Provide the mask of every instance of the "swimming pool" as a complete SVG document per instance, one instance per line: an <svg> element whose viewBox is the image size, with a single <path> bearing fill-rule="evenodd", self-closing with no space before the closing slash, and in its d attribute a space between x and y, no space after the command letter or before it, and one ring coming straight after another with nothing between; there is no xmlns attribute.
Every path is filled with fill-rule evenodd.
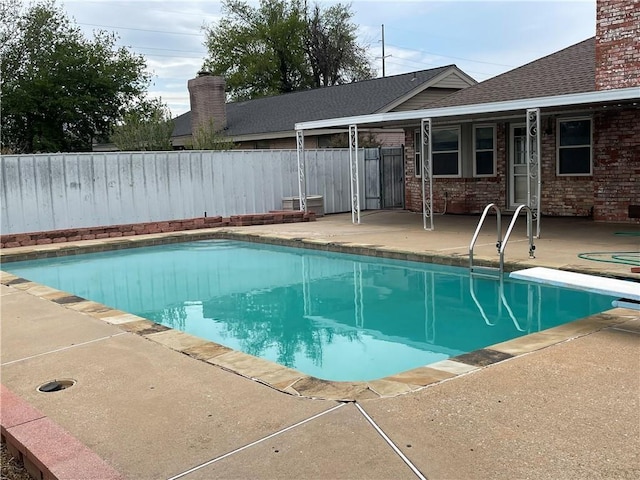
<svg viewBox="0 0 640 480"><path fill-rule="evenodd" d="M19 276L150 319L156 322L295 369L320 379L358 381L376 379L469 352L513 338L549 328L611 308L610 297L516 281L469 278L468 269L228 240L209 240L4 264L3 269Z"/></svg>

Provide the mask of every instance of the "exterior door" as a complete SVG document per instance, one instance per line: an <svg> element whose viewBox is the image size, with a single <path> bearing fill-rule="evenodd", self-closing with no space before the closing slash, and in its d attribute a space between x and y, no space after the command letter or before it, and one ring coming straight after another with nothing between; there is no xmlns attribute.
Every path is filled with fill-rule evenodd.
<svg viewBox="0 0 640 480"><path fill-rule="evenodd" d="M527 185L528 181L527 170L526 147L527 136L525 124L512 124L510 127L510 144L509 167L509 191L508 208L515 209L517 205L523 204L527 204Z"/></svg>
<svg viewBox="0 0 640 480"><path fill-rule="evenodd" d="M402 147L381 147L381 168L382 200L382 208L404 208L404 153Z"/></svg>
<svg viewBox="0 0 640 480"><path fill-rule="evenodd" d="M380 209L381 207L381 192L380 169L380 148L365 148L364 153L365 197L365 210Z"/></svg>

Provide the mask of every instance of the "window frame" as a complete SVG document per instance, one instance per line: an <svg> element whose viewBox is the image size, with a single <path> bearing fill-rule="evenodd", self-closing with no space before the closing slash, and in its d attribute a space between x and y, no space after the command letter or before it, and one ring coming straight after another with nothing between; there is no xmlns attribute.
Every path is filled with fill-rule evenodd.
<svg viewBox="0 0 640 480"><path fill-rule="evenodd" d="M450 130L456 130L458 142L457 147L457 174L432 174L433 178L462 178L462 141L461 126L459 125L434 127L431 132L432 138L431 158L432 168L433 170L434 158L437 153L452 153L454 150L446 151L436 151L433 147L433 138L437 131Z"/></svg>
<svg viewBox="0 0 640 480"><path fill-rule="evenodd" d="M480 178L497 177L497 129L496 124L477 124L473 126L472 140L473 148L472 160L473 164L473 178ZM479 152L487 152L492 151L492 174L477 174L477 161L476 154ZM492 149L477 149L476 138L476 132L478 128L492 128Z"/></svg>
<svg viewBox="0 0 640 480"><path fill-rule="evenodd" d="M584 177L593 176L593 120L591 116L577 116L575 117L570 117L558 118L556 124L556 176L561 177L579 176ZM560 173L560 153L561 149L578 148L589 147L589 173ZM589 144L565 146L561 146L561 123L571 122L572 121L584 121L589 120L590 133Z"/></svg>

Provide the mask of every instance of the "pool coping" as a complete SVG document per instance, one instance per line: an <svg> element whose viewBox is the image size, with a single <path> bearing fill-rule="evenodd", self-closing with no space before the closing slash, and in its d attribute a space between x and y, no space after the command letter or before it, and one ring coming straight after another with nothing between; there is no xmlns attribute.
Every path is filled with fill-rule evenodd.
<svg viewBox="0 0 640 480"><path fill-rule="evenodd" d="M138 316L37 283L0 270L0 283L85 314L199 360L263 384L287 394L311 398L344 401L356 401L384 397L391 397L419 390L495 364L617 325L637 317L633 310L618 307L555 327L489 346L475 351L371 381L349 382L323 380L292 369L156 323ZM7 262L37 259L209 239L231 239L384 258L459 266L468 266L468 257L463 255L441 255L428 252L419 253L371 245L287 237L269 234L244 233L217 228L213 229L83 241L66 244L53 244L0 250L0 261ZM516 262L504 264L507 271L525 267ZM480 258L477 263L492 266L497 262Z"/></svg>

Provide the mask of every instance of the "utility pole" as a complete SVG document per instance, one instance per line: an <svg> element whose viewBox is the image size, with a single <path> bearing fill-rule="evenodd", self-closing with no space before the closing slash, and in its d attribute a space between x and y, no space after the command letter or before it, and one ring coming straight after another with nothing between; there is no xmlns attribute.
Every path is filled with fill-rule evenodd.
<svg viewBox="0 0 640 480"><path fill-rule="evenodd" d="M382 47L382 76L384 79L385 75L385 43L384 28L384 24L382 24L382 41L381 39Z"/></svg>

